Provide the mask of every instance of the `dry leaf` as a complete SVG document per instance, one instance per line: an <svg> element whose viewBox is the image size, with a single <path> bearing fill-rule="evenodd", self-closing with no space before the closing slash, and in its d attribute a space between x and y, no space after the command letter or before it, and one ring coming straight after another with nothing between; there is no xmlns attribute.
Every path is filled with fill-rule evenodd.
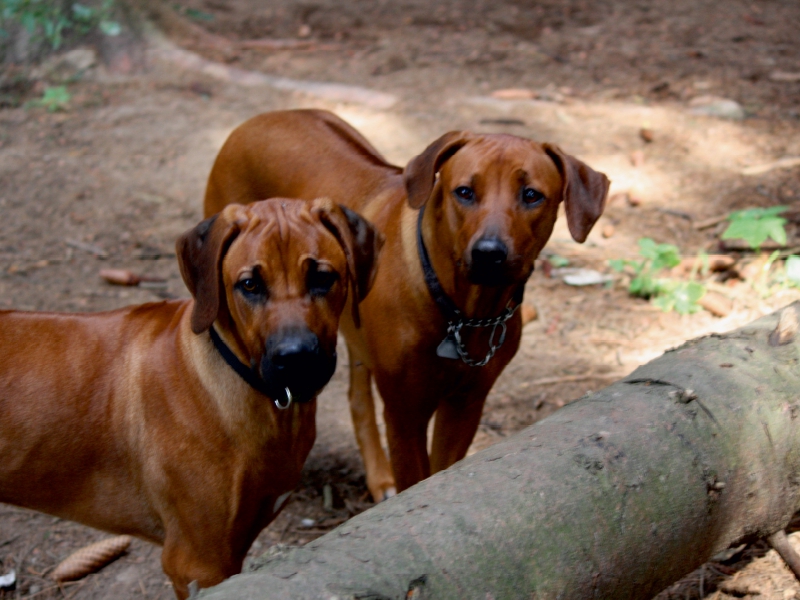
<svg viewBox="0 0 800 600"><path fill-rule="evenodd" d="M726 297L718 293L709 290L698 302L699 305L712 314L719 317L725 317L731 313L733 306L733 302Z"/></svg>
<svg viewBox="0 0 800 600"><path fill-rule="evenodd" d="M791 305L782 311L776 329L769 335L769 345L775 346L788 344L794 340L798 329L798 321L795 309Z"/></svg>

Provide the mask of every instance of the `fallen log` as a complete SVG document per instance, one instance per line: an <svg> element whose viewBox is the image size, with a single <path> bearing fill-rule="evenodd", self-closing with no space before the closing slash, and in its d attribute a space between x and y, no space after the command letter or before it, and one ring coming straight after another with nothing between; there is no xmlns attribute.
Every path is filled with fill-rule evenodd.
<svg viewBox="0 0 800 600"><path fill-rule="evenodd" d="M609 387L587 395L505 441L484 450L354 518L310 544L259 559L255 572L242 574L199 594L207 600L262 599L518 599L649 598L729 546L751 538L776 538L800 506L800 380L796 304L786 308L780 329L777 312L731 333L697 339L672 350Z"/></svg>

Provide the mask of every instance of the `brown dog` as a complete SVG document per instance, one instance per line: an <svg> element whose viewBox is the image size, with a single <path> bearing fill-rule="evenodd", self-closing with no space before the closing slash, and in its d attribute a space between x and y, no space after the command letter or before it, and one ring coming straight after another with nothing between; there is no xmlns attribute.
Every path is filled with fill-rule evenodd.
<svg viewBox="0 0 800 600"><path fill-rule="evenodd" d="M315 396L333 374L338 323L352 283L355 304L369 290L382 237L361 217L328 201L303 202L275 199L246 206L233 205L184 234L177 243L181 272L194 300L165 301L89 315L2 311L0 319L0 501L35 509L112 532L133 534L163 546L162 564L179 598L187 598L190 581L207 588L240 571L246 552L261 529L274 518L299 480L301 469L315 438Z"/></svg>
<svg viewBox="0 0 800 600"><path fill-rule="evenodd" d="M560 202L564 201L569 230L576 241L583 242L604 208L609 180L555 146L508 135L478 135L457 131L441 136L403 170L388 163L358 132L329 112L308 110L268 113L251 118L232 133L218 155L208 181L204 213L211 216L231 202L243 203L275 195L309 198L324 194L366 215L386 237L386 247L374 288L361 307L363 326L359 331L349 319L342 322L350 356L350 405L357 438L365 463L369 489L377 501L409 486L463 458L475 434L486 397L493 383L518 349L522 323L516 310L535 261L551 234ZM370 386L373 374L383 401L393 477L379 440ZM436 417L430 459L427 452L427 424L435 411Z"/></svg>

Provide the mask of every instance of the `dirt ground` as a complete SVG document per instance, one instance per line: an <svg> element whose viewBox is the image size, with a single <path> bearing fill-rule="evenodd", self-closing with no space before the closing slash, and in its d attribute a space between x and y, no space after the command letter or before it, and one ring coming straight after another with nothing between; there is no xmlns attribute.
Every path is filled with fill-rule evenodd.
<svg viewBox="0 0 800 600"><path fill-rule="evenodd" d="M640 236L678 245L685 256L719 249L720 224L700 229L704 221L741 208L800 203L800 168L775 168L750 176L746 169L800 154L800 7L795 0L645 2L641 0L497 0L403 1L185 0L181 4L149 2L145 14L154 24L99 43L96 63L82 70L57 57L43 66L5 64L0 81L0 308L92 312L167 297L187 297L173 254L175 237L200 220L203 188L214 157L230 130L253 114L278 108L313 107L332 109L363 132L389 159L403 165L440 134L453 129L509 133L557 143L612 178L611 203L585 245L574 244L561 220L526 291L526 302L537 309L539 318L526 326L520 351L492 390L472 451L479 450L552 413L568 401L603 386L686 339L739 326L800 297L795 289L760 294L758 255L736 254L737 267L713 278L708 287L732 302L732 311L722 319L705 311L681 317L629 296L623 285L574 287L549 274L547 256L567 257L573 266L608 272L607 259L635 257ZM171 586L159 567L160 549L136 540L129 553L98 573L58 589L46 575L67 553L108 535L42 514L0 505L0 574L17 569L17 590L0 592L1 598L172 598ZM260 536L250 553L256 557L275 544L305 544L371 505L346 406L346 354L342 348L339 369L320 399L317 440L300 485L282 514ZM800 598L800 587L759 544L704 566L658 598ZM72 96L66 110L51 112L24 103L64 80ZM102 268L119 268L166 280L138 287L111 286L97 275ZM736 100L744 119L697 114L710 96ZM796 223L789 223L789 247L800 246Z"/></svg>

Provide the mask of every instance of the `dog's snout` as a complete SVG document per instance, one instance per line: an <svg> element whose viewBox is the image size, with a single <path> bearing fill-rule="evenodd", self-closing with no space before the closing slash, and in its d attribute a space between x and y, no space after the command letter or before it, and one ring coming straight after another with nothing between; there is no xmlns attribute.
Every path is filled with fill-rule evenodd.
<svg viewBox="0 0 800 600"><path fill-rule="evenodd" d="M261 361L260 369L262 377L273 390L273 397L281 397L288 388L296 401L306 401L315 396L329 380L335 370L336 360L336 351L325 351L317 335L309 329L297 328L276 333L267 340L265 351Z"/></svg>
<svg viewBox="0 0 800 600"><path fill-rule="evenodd" d="M496 237L486 237L476 241L472 249L472 259L474 267L485 267L489 268L502 266L508 256L508 249L504 242Z"/></svg>
<svg viewBox="0 0 800 600"><path fill-rule="evenodd" d="M469 268L468 277L473 284L493 286L509 284L509 278L514 275L510 271L509 248L501 238L495 235L485 235L475 241L467 257Z"/></svg>
<svg viewBox="0 0 800 600"><path fill-rule="evenodd" d="M275 343L269 353L272 361L278 370L285 370L304 366L305 361L319 353L319 341L316 335L309 331L308 332L296 333L284 336Z"/></svg>

